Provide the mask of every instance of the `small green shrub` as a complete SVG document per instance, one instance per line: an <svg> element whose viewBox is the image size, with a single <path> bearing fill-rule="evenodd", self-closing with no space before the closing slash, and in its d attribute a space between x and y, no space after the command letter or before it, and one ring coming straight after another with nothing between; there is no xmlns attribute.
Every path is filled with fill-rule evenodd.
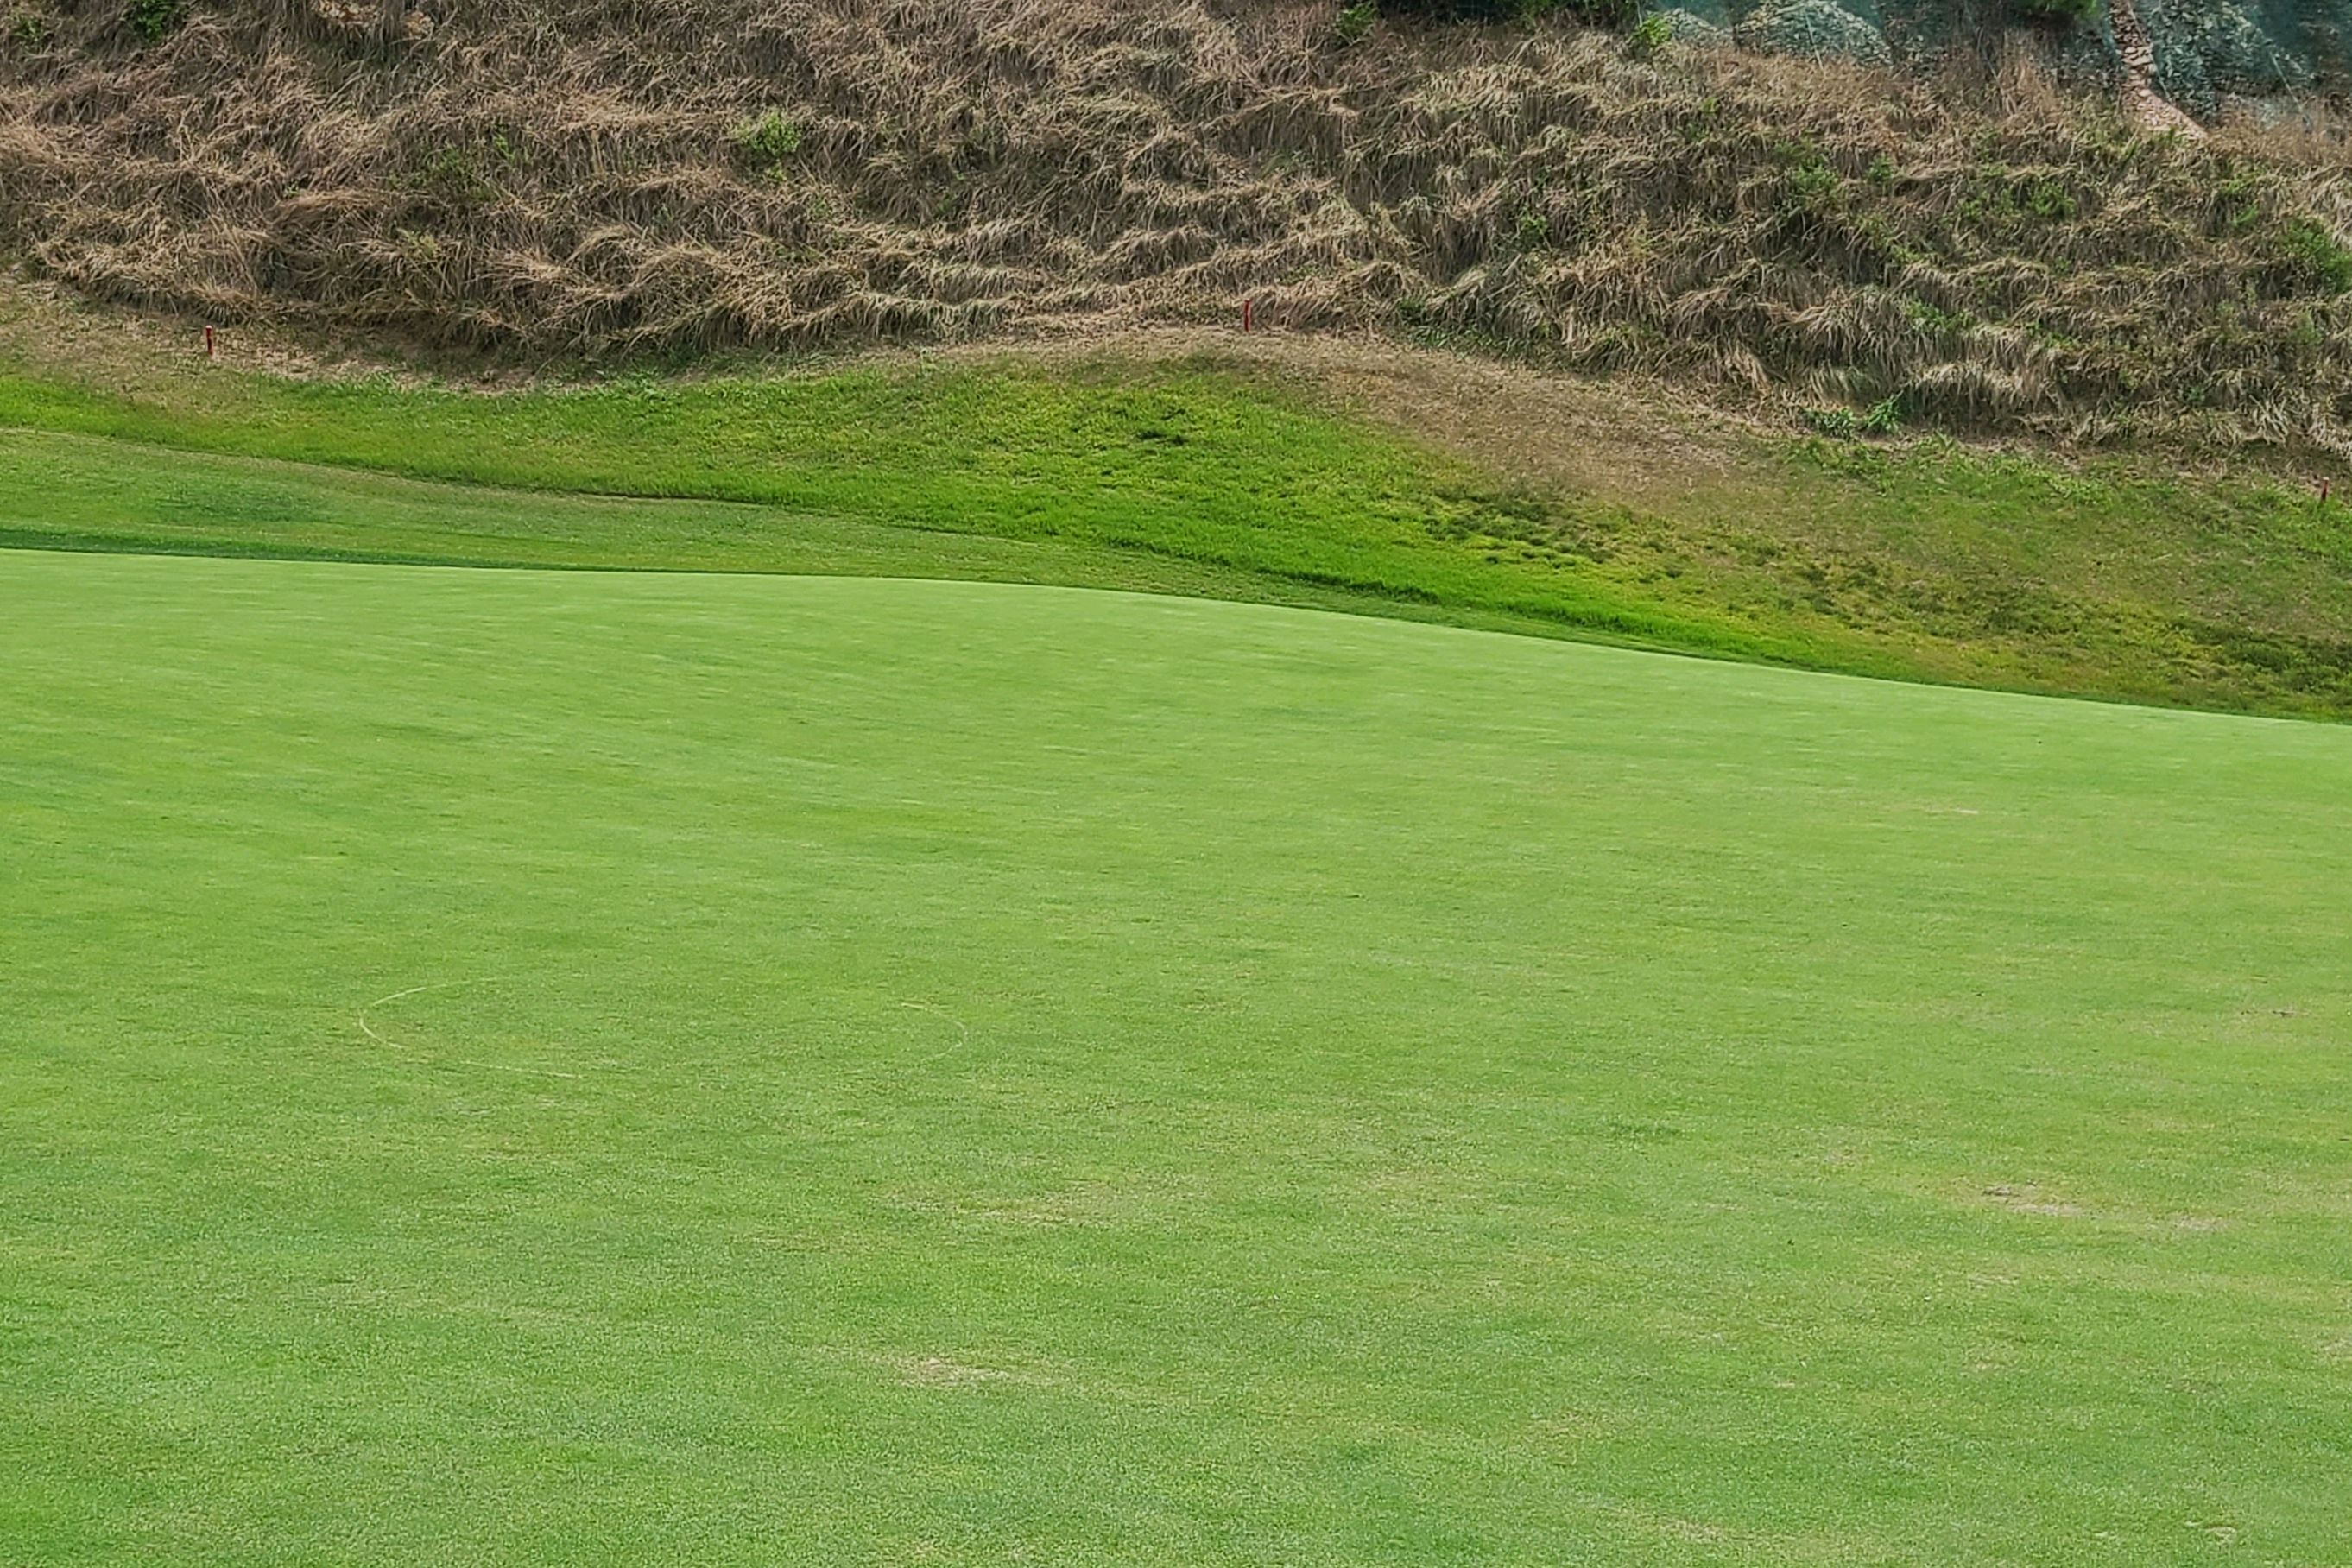
<svg viewBox="0 0 2352 1568"><path fill-rule="evenodd" d="M1899 302L1907 320L1921 331L1938 337L1950 337L1969 331L1977 325L1975 318L1969 313L1948 310L1929 301L1906 296Z"/></svg>
<svg viewBox="0 0 2352 1568"><path fill-rule="evenodd" d="M2245 173L2229 174L2212 186L2213 208L2216 226L2222 233L2231 235L2242 234L2257 225L2264 215L2264 192L2263 184Z"/></svg>
<svg viewBox="0 0 2352 1568"><path fill-rule="evenodd" d="M54 35L54 26L48 18L35 13L25 12L13 16L7 26L8 37L20 48L37 49L46 46Z"/></svg>
<svg viewBox="0 0 2352 1568"><path fill-rule="evenodd" d="M1901 429L1903 416L1900 395L1888 397L1863 411L1843 407L1807 409L1804 414L1805 422L1819 434L1845 439L1891 436Z"/></svg>
<svg viewBox="0 0 2352 1568"><path fill-rule="evenodd" d="M730 138L739 160L750 166L772 174L779 173L785 163L803 149L804 135L800 122L772 108L759 115L737 124Z"/></svg>
<svg viewBox="0 0 2352 1568"><path fill-rule="evenodd" d="M2020 209L2031 216L2047 222L2062 221L2075 216L2078 209L2074 197L2060 182L2048 178L2035 178L2028 181L2019 196Z"/></svg>
<svg viewBox="0 0 2352 1568"><path fill-rule="evenodd" d="M131 0L124 19L134 35L146 44L156 43L177 28L186 16L186 0Z"/></svg>
<svg viewBox="0 0 2352 1568"><path fill-rule="evenodd" d="M1832 207L1838 203L1843 183L1836 172L1817 155L1789 168L1786 176L1788 205L1794 208L1818 213Z"/></svg>
<svg viewBox="0 0 2352 1568"><path fill-rule="evenodd" d="M1643 16L1634 24L1630 36L1631 46L1636 57L1644 58L1656 54L1674 37L1674 25L1668 17L1659 13L1653 13Z"/></svg>
<svg viewBox="0 0 2352 1568"><path fill-rule="evenodd" d="M444 146L424 150L398 183L405 188L424 193L443 202L461 205L478 204L495 195L497 190L483 172L481 160L474 149L459 146Z"/></svg>
<svg viewBox="0 0 2352 1568"><path fill-rule="evenodd" d="M1965 224L2010 244L2036 243L2030 237L2039 231L2080 216L2080 203L2064 183L2049 175L2028 174L1997 163L1978 168L1958 206L1958 216Z"/></svg>
<svg viewBox="0 0 2352 1568"><path fill-rule="evenodd" d="M2332 294L2352 293L2352 254L2324 224L2307 216L2290 219L2280 231L2276 244L2282 258Z"/></svg>
<svg viewBox="0 0 2352 1568"><path fill-rule="evenodd" d="M1353 45L1369 37L1378 21L1380 10L1376 0L1357 0L1340 8L1334 16L1332 29L1333 37L1341 45Z"/></svg>

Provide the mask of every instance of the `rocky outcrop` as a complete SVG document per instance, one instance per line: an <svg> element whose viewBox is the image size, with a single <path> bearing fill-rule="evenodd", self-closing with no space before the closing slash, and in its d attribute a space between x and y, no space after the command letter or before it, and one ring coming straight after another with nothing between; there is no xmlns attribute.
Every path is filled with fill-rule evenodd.
<svg viewBox="0 0 2352 1568"><path fill-rule="evenodd" d="M1870 65L1892 65L1894 52L1880 26L1831 0L1763 0L1738 21L1734 34L1740 45L1763 51L1815 59L1842 58Z"/></svg>
<svg viewBox="0 0 2352 1568"><path fill-rule="evenodd" d="M1955 54L2019 46L2038 51L2063 77L2105 77L2141 120L2176 129L2298 94L2352 94L2352 0L2116 0L2074 22L2014 0L1684 0L1681 10L1701 22L1726 28L1749 47L1811 58L1836 57L1873 63L1931 66Z"/></svg>
<svg viewBox="0 0 2352 1568"><path fill-rule="evenodd" d="M2151 130L2200 136L2205 132L2196 121L2162 96L2156 85L2153 39L2138 12L2135 0L2111 0L2112 27L2120 67L2119 91L2123 110L2132 122Z"/></svg>

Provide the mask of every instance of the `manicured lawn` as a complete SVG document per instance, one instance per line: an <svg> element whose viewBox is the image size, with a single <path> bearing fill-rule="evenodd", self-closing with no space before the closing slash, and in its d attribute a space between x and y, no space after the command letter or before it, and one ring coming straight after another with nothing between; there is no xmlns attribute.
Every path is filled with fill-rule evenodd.
<svg viewBox="0 0 2352 1568"><path fill-rule="evenodd" d="M437 569L10 551L0 567L0 1562L46 1563L2330 1563L2347 1557L2352 1470L2352 735L2344 729L1918 688L1263 606L947 582Z"/></svg>

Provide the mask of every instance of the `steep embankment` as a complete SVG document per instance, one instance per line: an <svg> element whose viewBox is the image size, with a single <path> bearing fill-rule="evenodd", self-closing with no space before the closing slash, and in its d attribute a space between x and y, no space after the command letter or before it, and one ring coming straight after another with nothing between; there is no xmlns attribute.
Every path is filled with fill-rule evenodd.
<svg viewBox="0 0 2352 1568"><path fill-rule="evenodd" d="M132 8L30 1L10 30L0 83L0 242L79 289L146 306L520 353L653 354L734 344L793 348L1230 318L1248 296L1264 321L1290 329L1412 329L1711 389L1940 420L2103 435L2152 431L2345 452L2352 416L2352 203L2328 136L2153 137L2049 84L2067 48L2009 48L1960 3L1873 11L1911 58L1936 41L1920 18L1948 12L1980 71L1969 89L1859 65L1619 37L1576 26L1337 29L1329 4L919 0L882 7L801 0L497 1L423 10L304 1ZM1748 43L1801 45L1772 31L1790 5L1720 11ZM2177 76L2180 31L2152 6Z"/></svg>

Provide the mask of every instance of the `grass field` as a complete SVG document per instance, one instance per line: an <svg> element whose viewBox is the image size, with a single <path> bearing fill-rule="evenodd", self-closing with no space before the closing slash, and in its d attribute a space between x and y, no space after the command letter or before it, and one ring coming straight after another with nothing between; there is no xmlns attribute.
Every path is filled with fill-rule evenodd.
<svg viewBox="0 0 2352 1568"><path fill-rule="evenodd" d="M2257 474L2181 476L2149 461L2086 463L1930 442L1892 447L1791 438L1722 426L1595 384L1576 392L1577 428L1556 432L1557 401L1496 406L1484 385L1371 414L1318 395L1316 373L1229 357L912 360L772 374L478 392L380 378L297 380L132 355L85 323L68 355L13 316L0 289L0 543L449 563L908 574L1125 587L1365 611L1905 679L2275 714L2352 717L2352 512ZM1407 381L1446 362L1398 348L1359 356ZM1497 461L1526 447L1570 454L1565 467Z"/></svg>
<svg viewBox="0 0 2352 1568"><path fill-rule="evenodd" d="M1889 684L1298 610L970 583L419 568L0 550L0 1562L37 1563L2340 1563L2352 1560L2352 735L2336 728Z"/></svg>

